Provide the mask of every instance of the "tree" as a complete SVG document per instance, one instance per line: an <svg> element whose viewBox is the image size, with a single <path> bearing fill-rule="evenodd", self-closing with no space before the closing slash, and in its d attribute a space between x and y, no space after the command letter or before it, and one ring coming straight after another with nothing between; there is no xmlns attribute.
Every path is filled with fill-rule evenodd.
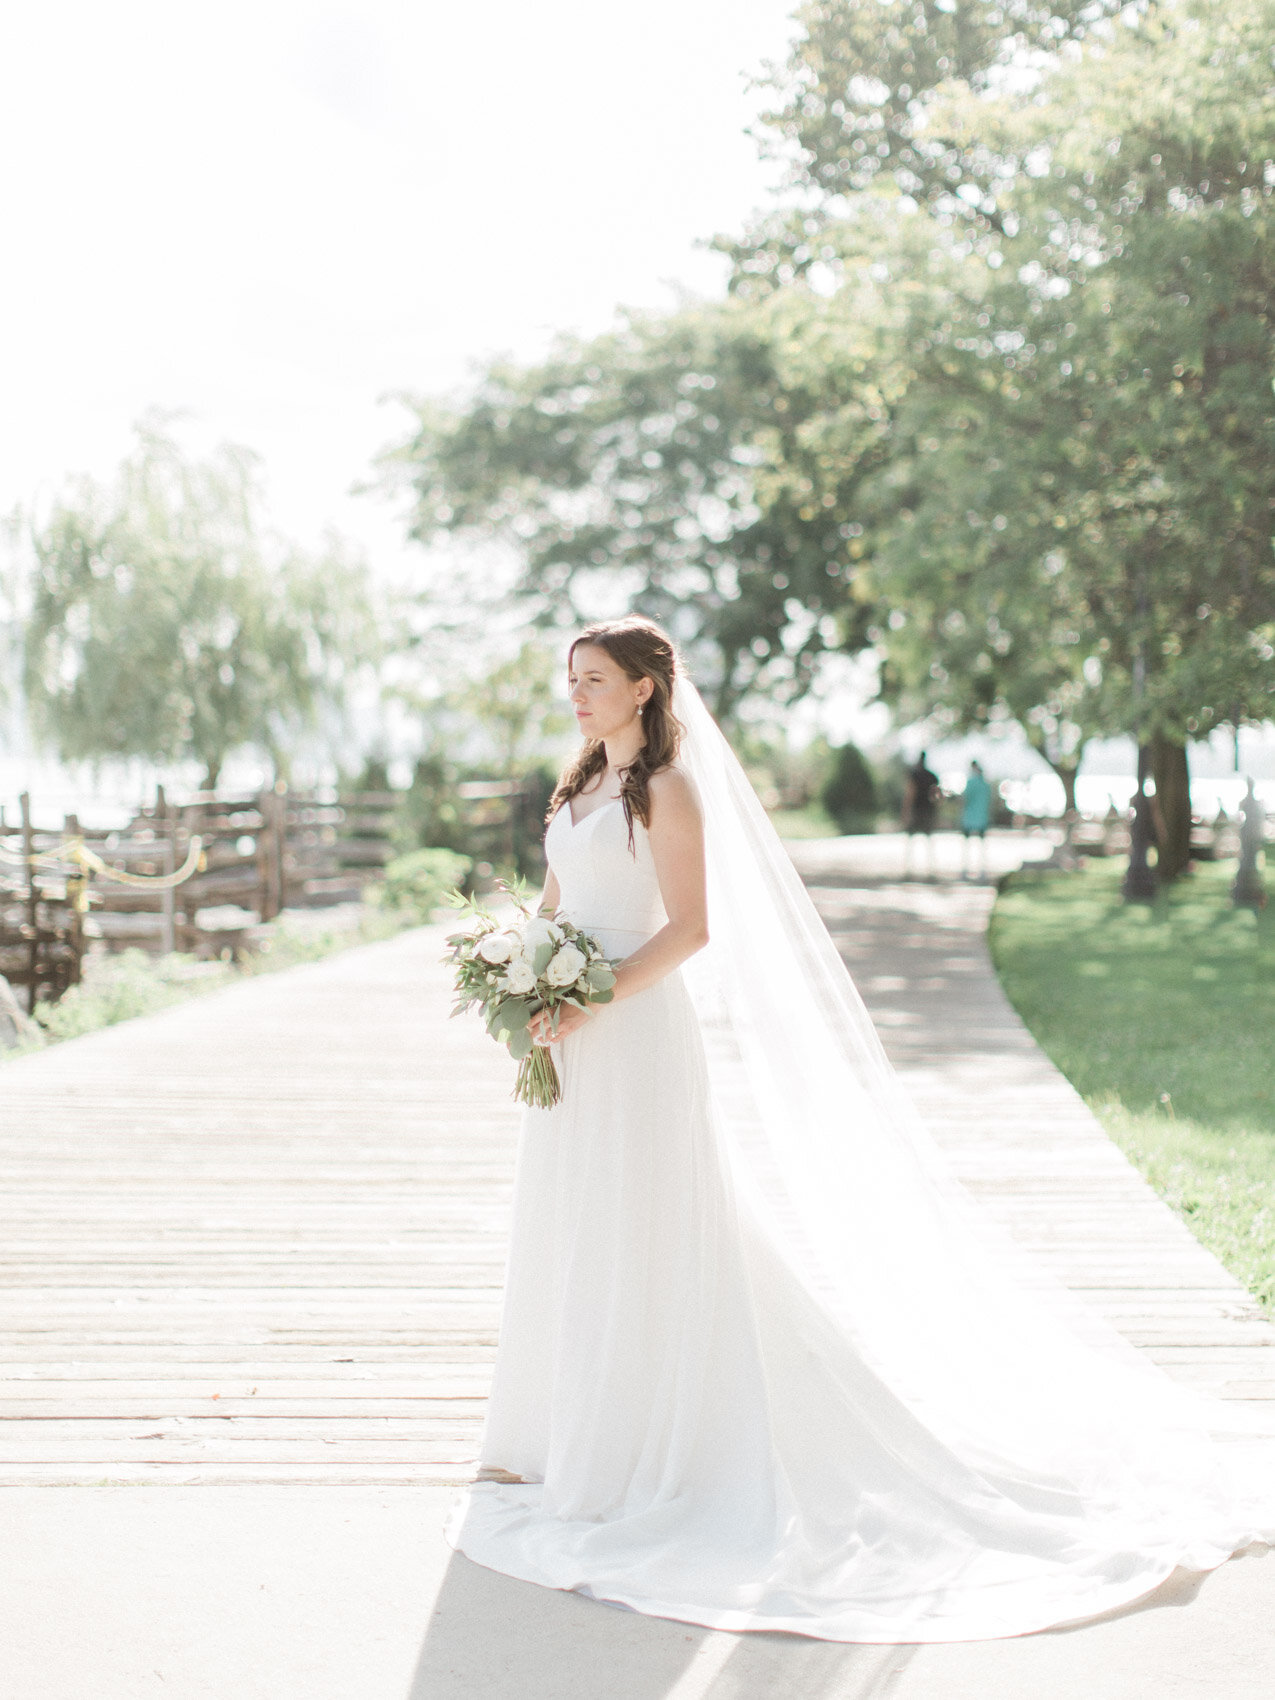
<svg viewBox="0 0 1275 1700"><path fill-rule="evenodd" d="M883 448L893 377L871 349L877 334L874 313L853 316L846 298L835 313L804 289L763 304L733 301L687 309L670 317L631 315L615 332L585 342L567 341L541 366L494 365L459 405L416 403L417 429L384 462L387 477L407 483L414 499L413 535L425 541L445 531L498 537L514 547L522 564L513 594L542 626L574 624L627 604L664 621L700 660L719 713L728 715L749 691L792 697L806 689L823 650L862 648L867 621L852 589L861 523L840 520ZM838 396L838 458L826 462L822 443L829 393Z"/></svg>
<svg viewBox="0 0 1275 1700"><path fill-rule="evenodd" d="M461 688L452 700L462 716L481 727L491 745L499 773L512 778L529 764L544 757L545 746L563 736L572 725L553 683L561 670L553 654L542 642L528 641L512 656L494 666L480 678Z"/></svg>
<svg viewBox="0 0 1275 1700"><path fill-rule="evenodd" d="M363 571L334 541L318 560L272 540L261 530L255 457L227 445L206 461L189 461L159 423L150 420L138 428L138 444L110 488L82 478L56 501L46 520L33 527L34 581L25 645L25 676L33 723L66 760L142 756L159 761L196 757L211 790L230 751L249 744L269 754L277 771L286 771L289 743L324 707L340 704L349 673L375 651L375 632Z"/></svg>
<svg viewBox="0 0 1275 1700"><path fill-rule="evenodd" d="M0 714L12 706L12 686L21 673L21 637L26 586L20 563L20 516L15 512L0 518Z"/></svg>
<svg viewBox="0 0 1275 1700"><path fill-rule="evenodd" d="M668 622L714 680L719 714L750 693L788 700L808 687L826 651L879 647L885 693L907 712L938 711L961 727L1012 717L1061 778L1070 804L1084 741L1095 733L1132 732L1156 772L1162 873L1184 865L1190 830L1186 742L1222 721L1267 718L1275 685L1275 480L1271 332L1275 118L1267 64L1275 0L1177 0L1135 9L1076 0L818 0L798 13L805 31L781 80L772 125L792 159L796 197L725 248L735 259L730 301L629 321L611 336L566 345L538 368L496 367L453 408L418 407L420 427L390 460L414 492L417 536L449 530L501 536L522 555L515 596L546 624L634 605Z"/></svg>
<svg viewBox="0 0 1275 1700"><path fill-rule="evenodd" d="M871 831L879 808L875 777L863 754L855 744L847 743L833 750L830 773L821 791L821 801L826 811L845 833Z"/></svg>
<svg viewBox="0 0 1275 1700"><path fill-rule="evenodd" d="M915 376L897 409L889 473L897 496L894 524L880 523L869 571L896 615L877 629L888 652L886 683L941 703L959 720L1010 712L1058 768L1042 733L1077 745L1088 730L1129 730L1146 746L1158 776L1162 873L1179 871L1190 843L1184 742L1225 719L1267 717L1273 705L1275 438L1271 386L1273 114L1266 52L1273 15L1270 0L1147 7L1138 19L1095 27L1096 12L1062 14L1058 34L1089 33L1083 52L1042 62L1032 87L990 98L1031 12L958 5L945 20L934 9L841 2L807 9L810 33L794 54L789 100L775 121L799 150L800 175L824 196L820 215L770 223L752 260L740 251L739 287L752 292L819 260L848 269L887 184L896 197L898 236L876 259L902 282L913 277L922 240L931 279L907 332ZM887 15L886 47L873 54L865 18Z"/></svg>
<svg viewBox="0 0 1275 1700"><path fill-rule="evenodd" d="M952 100L953 91L965 91L982 104L1010 81L1006 74L1056 59L1061 48L1104 37L1103 21L1121 10L1120 0L807 0L795 14L802 31L776 84L781 103L768 117L797 159L801 181L819 191L825 203L889 186L918 203L961 215L979 229L996 229L1004 223L998 193L1013 176L1004 169L1015 153L999 150Z"/></svg>

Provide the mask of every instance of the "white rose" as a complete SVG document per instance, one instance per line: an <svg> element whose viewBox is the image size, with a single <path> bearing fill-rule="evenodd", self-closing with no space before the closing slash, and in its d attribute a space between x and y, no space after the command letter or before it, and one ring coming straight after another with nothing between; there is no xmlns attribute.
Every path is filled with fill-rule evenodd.
<svg viewBox="0 0 1275 1700"><path fill-rule="evenodd" d="M551 985L562 987L571 985L578 977L586 965L587 960L583 952L573 945L565 944L556 953L549 963L546 972L546 977Z"/></svg>
<svg viewBox="0 0 1275 1700"><path fill-rule="evenodd" d="M517 957L511 963L501 982L502 989L516 996L524 995L533 991L536 984L536 977L530 964L523 957Z"/></svg>
<svg viewBox="0 0 1275 1700"><path fill-rule="evenodd" d="M515 936L506 930L487 933L479 942L477 947L478 953L487 963L496 964L507 963L514 954L518 942Z"/></svg>
<svg viewBox="0 0 1275 1700"><path fill-rule="evenodd" d="M542 945L560 942L563 936L561 928L552 923L547 917L537 916L532 918L523 926L521 940L523 949L529 956Z"/></svg>

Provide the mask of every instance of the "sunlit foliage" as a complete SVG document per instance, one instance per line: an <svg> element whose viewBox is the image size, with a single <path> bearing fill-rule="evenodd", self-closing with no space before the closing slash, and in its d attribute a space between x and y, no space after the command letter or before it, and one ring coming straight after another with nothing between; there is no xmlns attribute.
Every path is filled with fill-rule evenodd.
<svg viewBox="0 0 1275 1700"><path fill-rule="evenodd" d="M668 620L683 638L715 655L721 710L753 692L789 699L809 686L825 649L879 648L884 692L904 710L967 727L1014 719L1069 786L1089 736L1128 731L1184 779L1185 743L1224 722L1267 719L1275 709L1275 357L1274 347L1275 0L1174 0L1126 7L980 0L819 0L797 12L802 35L775 79L770 135L792 167L788 194L749 231L718 242L734 265L729 300L628 322L610 336L564 346L543 366L494 368L452 407L419 406L420 427L393 461L414 490L417 535L483 529L515 544L523 566L516 593L536 618L553 623L630 603Z"/></svg>
<svg viewBox="0 0 1275 1700"><path fill-rule="evenodd" d="M295 733L342 697L349 672L374 652L375 632L361 568L334 546L320 559L275 543L262 529L254 457L228 446L204 461L188 460L159 423L140 427L138 445L109 487L84 478L65 491L31 533L35 576L26 635L26 687L35 728L68 760L142 756L161 761L194 757L213 787L228 752L247 745L266 753L283 772Z"/></svg>

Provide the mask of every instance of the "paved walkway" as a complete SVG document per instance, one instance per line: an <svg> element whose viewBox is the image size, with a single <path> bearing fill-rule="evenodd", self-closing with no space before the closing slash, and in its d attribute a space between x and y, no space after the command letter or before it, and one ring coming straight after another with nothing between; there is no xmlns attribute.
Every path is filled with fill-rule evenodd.
<svg viewBox="0 0 1275 1700"><path fill-rule="evenodd" d="M1275 1559L1237 1561L1215 1576L1190 1608L1130 1612L1090 1629L1011 1642L931 1649L838 1647L764 1635L737 1639L588 1604L516 1583L449 1556L437 1531L452 1488L472 1464L493 1347L515 1120L478 1023L447 1021L436 928L215 995L0 1068L0 1694L25 1700L1265 1700L1275 1683ZM796 849L839 945L852 964L897 1061L961 1172L1017 1232L1174 1373L1275 1409L1275 1330L1111 1148L1075 1096L1027 1038L991 976L981 941L988 889L952 883L950 842L940 846L936 883L902 883L897 839ZM1188 1604L1195 1583L1169 1584L1155 1603Z"/></svg>

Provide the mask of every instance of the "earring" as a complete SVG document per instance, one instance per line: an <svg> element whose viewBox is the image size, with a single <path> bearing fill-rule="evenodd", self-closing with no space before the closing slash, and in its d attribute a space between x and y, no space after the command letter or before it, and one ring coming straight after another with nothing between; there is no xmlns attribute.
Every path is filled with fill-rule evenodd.
<svg viewBox="0 0 1275 1700"><path fill-rule="evenodd" d="M639 703L637 706L637 713L639 717L643 714L643 704Z"/></svg>

